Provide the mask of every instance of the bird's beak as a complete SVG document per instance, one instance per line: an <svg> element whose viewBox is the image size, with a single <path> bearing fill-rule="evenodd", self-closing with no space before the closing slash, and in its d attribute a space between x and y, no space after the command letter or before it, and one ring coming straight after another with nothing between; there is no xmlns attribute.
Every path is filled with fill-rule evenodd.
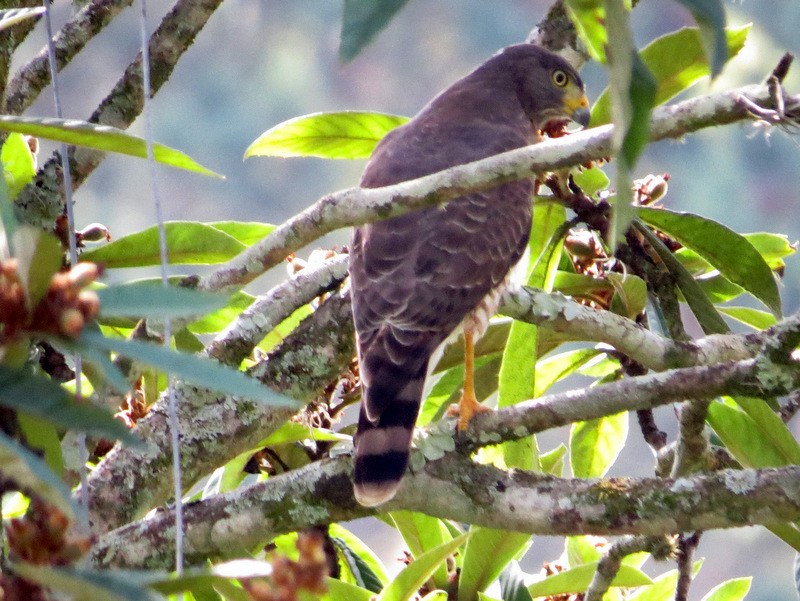
<svg viewBox="0 0 800 601"><path fill-rule="evenodd" d="M566 113L571 119L585 128L588 126L591 115L589 108L589 102L587 97L577 86L567 91L564 101L564 108Z"/></svg>

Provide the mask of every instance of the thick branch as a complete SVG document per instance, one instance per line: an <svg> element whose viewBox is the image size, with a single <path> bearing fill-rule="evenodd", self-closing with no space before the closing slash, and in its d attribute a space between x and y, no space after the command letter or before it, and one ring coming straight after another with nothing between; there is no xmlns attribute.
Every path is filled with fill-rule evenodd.
<svg viewBox="0 0 800 601"><path fill-rule="evenodd" d="M414 210L446 201L473 191L487 189L502 183L596 160L612 155L613 126L607 125L504 153L417 179L384 188L368 189L352 188L324 196L307 209L285 222L258 243L246 250L200 282L200 288L220 290L248 283L282 260L289 254L327 233L340 228L388 218ZM754 118L743 98L751 104L772 108L772 97L767 86L750 86L725 93L697 98L654 110L651 121L651 140L678 138L702 128Z"/></svg>
<svg viewBox="0 0 800 601"><path fill-rule="evenodd" d="M117 445L89 476L90 518L93 532L101 534L139 517L152 508L167 501L172 495L169 459L169 436L166 403L161 401L139 422L135 431L146 443L144 451ZM180 415L183 476L187 486L209 473L226 460L256 447L265 436L295 414L290 408L267 406L247 400L222 396L178 382L175 389ZM326 301L314 314L314 319L307 319L264 361L251 369L249 373L274 389L304 403L314 400L325 386L346 368L355 353L349 302L337 294Z"/></svg>
<svg viewBox="0 0 800 601"><path fill-rule="evenodd" d="M358 506L351 494L349 456L323 461L245 488L197 502L184 508L187 531L187 560L198 563L208 557L240 555L280 534L312 525L359 518L381 512L405 509L443 518L495 528L549 535L651 535L762 524L768 525L800 519L800 467L756 470L730 470L675 480L654 478L593 480L563 479L517 470L509 472L476 463L464 457L453 455L425 464L421 470L407 474L396 497L378 510ZM92 549L95 564L131 567L164 567L171 561L173 512L161 511L154 517L122 528L107 535Z"/></svg>
<svg viewBox="0 0 800 601"><path fill-rule="evenodd" d="M753 356L757 351L740 336L714 336L689 344L676 345L671 351L667 341L609 312L589 309L560 295L522 289L517 293L529 309L514 314L527 319L532 312L538 317L533 322L580 339L599 340L645 357L659 357L660 369L671 363L663 358L676 356L685 364L712 365L708 368L656 374L548 397L547 411L527 411L535 402L476 418L475 424L493 434L481 435L477 432L466 444L471 449L501 437L542 430L621 411L646 408L690 398L710 398L722 392L758 395L760 383L752 375L758 372L753 359L718 366L714 363ZM348 295L332 297L297 329L267 360L250 371L275 389L305 403L311 400L348 365L354 355L352 322ZM142 437L152 444L145 454L131 449L117 449L104 459L90 477L91 495L106 495L102 502L92 504L92 520L98 533L120 526L169 498L167 452L168 431L162 402L139 425ZM235 411L231 400L197 392L179 385L184 432L198 433L183 440L184 479L189 484L238 454L252 448L291 415L291 411L265 408L242 401ZM328 282L329 274L321 268L317 284ZM556 309L538 313L537 304ZM237 343L239 355L247 345Z"/></svg>
<svg viewBox="0 0 800 601"><path fill-rule="evenodd" d="M651 374L609 384L556 394L474 417L466 433L457 437L456 445L464 458L477 448L502 441L519 439L548 429L627 410L655 407L688 397L701 398L736 392L752 395L758 393L757 365L754 359L731 364L681 369L661 374ZM237 527L262 533L278 521L290 530L324 522L314 521L321 515L332 521L369 515L352 500L349 476L350 460L339 459L335 472L329 472L331 463L325 463L286 474L290 480L301 485L306 492L291 499L282 496L296 493L284 490L276 495L274 489L247 489L205 501L194 517L197 529L194 535L218 543L216 529ZM416 500L422 505L408 505L417 486L429 486L420 482L420 469L429 448L441 449L451 445L455 434L454 423L440 422L424 432L417 439L418 450L412 459L413 475L407 474L398 499L382 510L411 509L439 516L439 501L432 497L449 494L447 486L460 488L478 498L494 495L495 480L485 480L480 471L484 467L460 458L451 460L464 469L452 472L452 482L439 484L421 497L428 497L430 501ZM102 506L92 505L92 518L96 533L104 533L112 524L120 525L153 505L154 499L136 500L139 511L133 514L130 502L126 503L128 490L113 492L116 504L127 503L122 511L109 501ZM161 528L146 523L123 528L127 536L135 532L142 536L144 543L161 550ZM455 512L442 516L473 523L482 503L466 502ZM199 553L226 554L225 545L209 547L211 541L205 540ZM267 525L256 525L250 522L256 515L267 518ZM670 532L640 530L636 528L627 533L636 534L654 534ZM235 524L225 520L231 515L239 516L244 522ZM447 468L438 472L443 480L447 480ZM130 477L130 473L122 471L119 478ZM249 546L262 542L246 539ZM451 439L449 445L443 444L443 439ZM587 533L576 529L572 534ZM129 553L125 545L121 553ZM124 479L119 486L128 486ZM505 529L517 529L513 524ZM268 499L272 505L265 509ZM531 493L519 491L521 496ZM556 479L544 479L549 483Z"/></svg>

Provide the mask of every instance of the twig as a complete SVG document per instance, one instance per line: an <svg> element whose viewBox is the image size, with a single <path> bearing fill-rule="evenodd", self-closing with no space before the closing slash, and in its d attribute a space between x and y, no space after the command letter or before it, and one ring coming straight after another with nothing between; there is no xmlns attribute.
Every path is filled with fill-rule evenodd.
<svg viewBox="0 0 800 601"><path fill-rule="evenodd" d="M348 262L348 255L341 255L317 265L310 266L275 287L267 293L260 296L208 345L206 353L220 361L232 365L238 365L268 333L297 309L324 293L329 292L341 283L347 274Z"/></svg>
<svg viewBox="0 0 800 601"><path fill-rule="evenodd" d="M675 455L671 473L672 477L682 476L702 469L709 449L708 440L704 434L705 422L710 402L708 399L692 399L681 404L679 408L679 429L678 438L675 448Z"/></svg>
<svg viewBox="0 0 800 601"><path fill-rule="evenodd" d="M698 531L688 536L682 533L678 536L677 559L678 572L679 576L676 588L675 601L688 601L689 589L693 579L693 555L700 542L702 532Z"/></svg>
<svg viewBox="0 0 800 601"><path fill-rule="evenodd" d="M0 32L0 98L4 98L7 92L7 88L9 75L14 52L18 46L22 43L35 26L39 19L27 19L7 30ZM23 0L13 3L13 6L18 8L39 6L42 3L38 0ZM46 50L44 68L47 69ZM2 8L7 8L9 3L3 3Z"/></svg>
<svg viewBox="0 0 800 601"><path fill-rule="evenodd" d="M673 546L667 537L634 536L626 536L613 543L607 553L600 561L590 584L585 593L584 601L601 601L620 569L624 558L629 555L643 551L649 552L657 559L662 559L670 555L673 550Z"/></svg>

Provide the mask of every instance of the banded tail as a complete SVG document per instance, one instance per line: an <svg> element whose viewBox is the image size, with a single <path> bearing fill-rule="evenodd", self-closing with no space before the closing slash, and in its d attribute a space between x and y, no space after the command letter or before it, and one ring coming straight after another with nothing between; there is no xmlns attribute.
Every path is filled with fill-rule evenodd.
<svg viewBox="0 0 800 601"><path fill-rule="evenodd" d="M417 338L419 333L409 335L388 327L370 341L369 352L361 353L362 400L355 445L354 495L362 506L372 507L386 502L395 495L408 463L411 441L420 406L430 355L427 344L419 346L404 338Z"/></svg>

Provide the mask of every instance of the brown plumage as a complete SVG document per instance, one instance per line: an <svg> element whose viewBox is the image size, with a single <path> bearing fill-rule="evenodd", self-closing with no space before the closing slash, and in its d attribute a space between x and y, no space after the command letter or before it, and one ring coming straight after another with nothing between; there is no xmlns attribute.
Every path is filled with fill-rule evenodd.
<svg viewBox="0 0 800 601"><path fill-rule="evenodd" d="M443 342L461 326L465 327L470 341L481 335L509 273L525 251L531 226L533 181L528 178L456 199L447 204L355 228L350 257L353 314L357 333L363 398L355 444L355 496L362 505L375 506L394 496L407 465L411 439L431 358ZM438 95L410 122L388 134L376 148L362 176L361 187L372 188L395 184L533 143L547 126L573 118L585 125L589 114L580 78L564 60L540 47L524 44L508 47Z"/></svg>

